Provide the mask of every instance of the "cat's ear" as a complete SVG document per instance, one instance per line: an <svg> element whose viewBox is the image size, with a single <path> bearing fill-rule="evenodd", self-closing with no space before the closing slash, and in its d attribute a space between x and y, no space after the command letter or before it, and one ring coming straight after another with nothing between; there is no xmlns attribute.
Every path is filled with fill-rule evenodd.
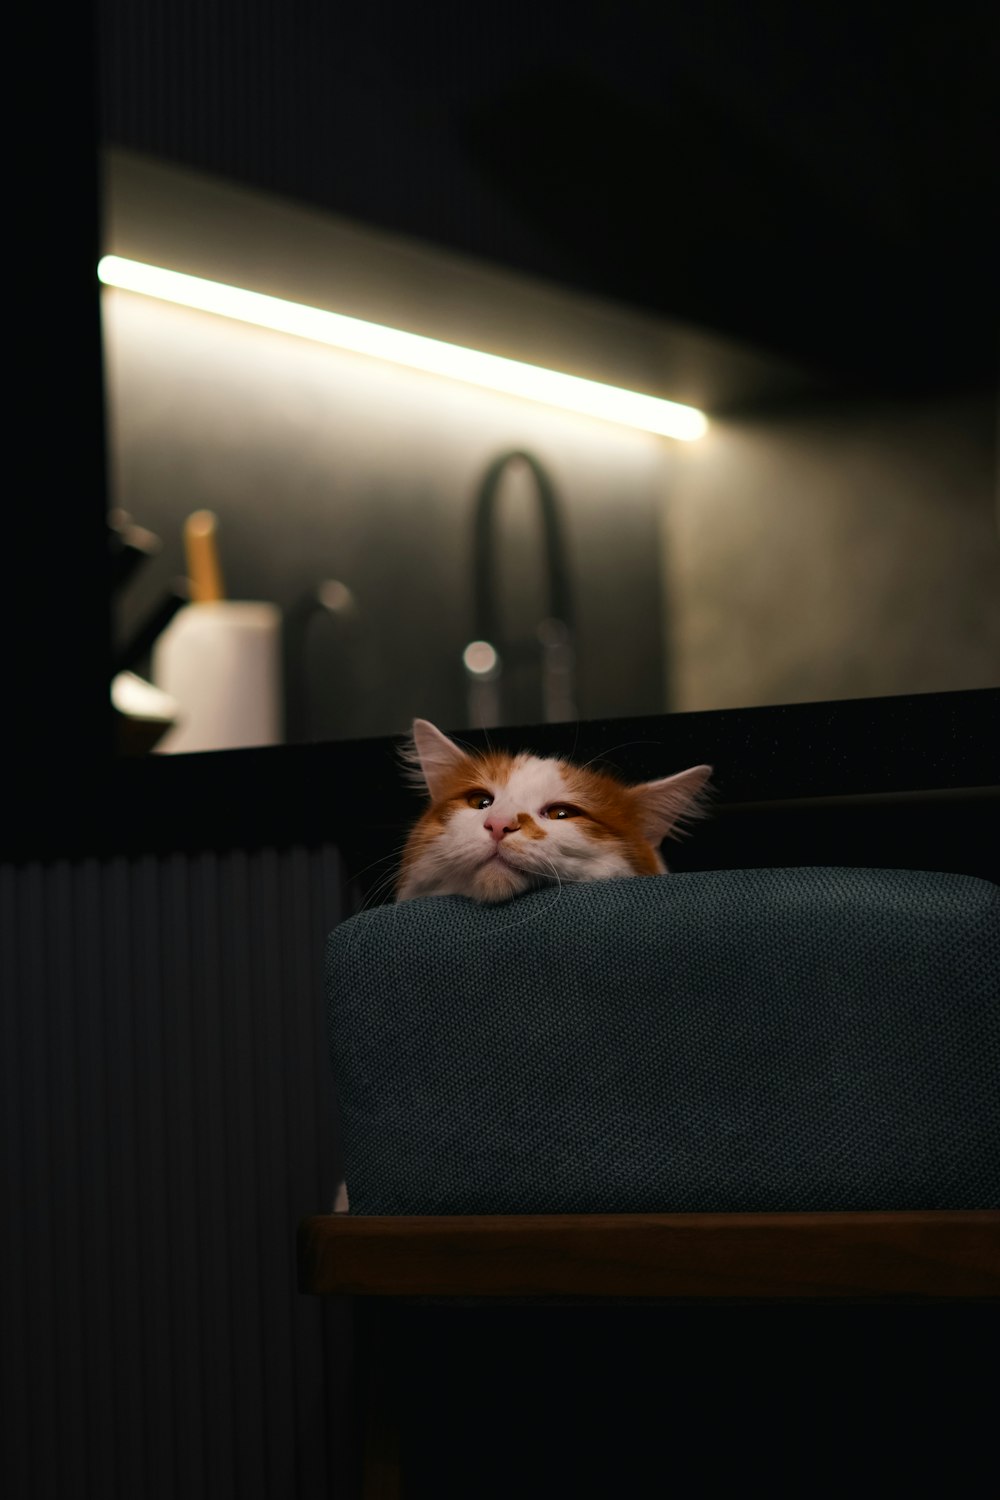
<svg viewBox="0 0 1000 1500"><path fill-rule="evenodd" d="M706 814L706 790L712 771L712 766L698 765L667 778L632 787L631 791L639 806L643 834L655 848L670 832L679 832L679 825Z"/></svg>
<svg viewBox="0 0 1000 1500"><path fill-rule="evenodd" d="M409 775L415 783L426 788L433 800L437 797L457 768L468 761L468 753L428 721L417 719L413 721L411 742L401 752Z"/></svg>

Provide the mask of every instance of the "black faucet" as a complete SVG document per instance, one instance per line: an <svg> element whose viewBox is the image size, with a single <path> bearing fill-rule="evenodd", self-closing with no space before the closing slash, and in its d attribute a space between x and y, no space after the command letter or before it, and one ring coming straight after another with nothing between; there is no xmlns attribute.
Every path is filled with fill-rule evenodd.
<svg viewBox="0 0 1000 1500"><path fill-rule="evenodd" d="M502 453L489 465L476 498L474 522L474 640L464 649L463 660L469 685L469 704L473 727L487 727L503 720L504 709L501 680L504 669L537 657L539 665L542 716L545 722L559 722L576 718L573 686L575 621L559 508L551 478L535 456L520 449ZM522 461L533 475L543 529L546 559L547 613L537 622L534 641L512 640L501 636L494 568L492 541L500 483L509 464Z"/></svg>

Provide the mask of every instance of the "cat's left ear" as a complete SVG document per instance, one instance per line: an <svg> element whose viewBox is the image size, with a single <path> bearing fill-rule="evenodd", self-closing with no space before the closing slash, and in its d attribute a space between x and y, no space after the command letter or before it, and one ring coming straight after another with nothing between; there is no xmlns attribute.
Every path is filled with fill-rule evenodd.
<svg viewBox="0 0 1000 1500"><path fill-rule="evenodd" d="M681 772L671 777L635 786L631 790L639 806L643 834L655 848L679 824L705 814L704 795L713 767L706 765L699 765Z"/></svg>
<svg viewBox="0 0 1000 1500"><path fill-rule="evenodd" d="M467 752L428 721L416 718L413 722L411 744L403 749L403 758L413 779L426 787L432 798L436 798L455 770L469 759Z"/></svg>

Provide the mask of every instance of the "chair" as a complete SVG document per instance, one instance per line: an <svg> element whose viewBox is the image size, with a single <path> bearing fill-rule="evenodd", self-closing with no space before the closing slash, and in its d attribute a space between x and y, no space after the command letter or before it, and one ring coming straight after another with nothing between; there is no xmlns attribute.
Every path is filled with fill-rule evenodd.
<svg viewBox="0 0 1000 1500"><path fill-rule="evenodd" d="M366 1403L365 1496L400 1492L399 1387L392 1377L394 1313L408 1303L713 1305L980 1303L1000 1298L1000 887L964 874L810 868L717 871L652 880L618 880L536 893L496 908L448 897L371 910L334 931L326 953L331 1047L342 1117L351 1214L313 1216L299 1227L300 1288L309 1293L359 1298Z"/></svg>

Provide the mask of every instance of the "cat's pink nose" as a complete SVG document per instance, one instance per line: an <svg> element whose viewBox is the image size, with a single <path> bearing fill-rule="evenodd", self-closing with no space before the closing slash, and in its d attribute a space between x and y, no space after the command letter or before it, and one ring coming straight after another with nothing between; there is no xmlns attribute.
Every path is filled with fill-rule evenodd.
<svg viewBox="0 0 1000 1500"><path fill-rule="evenodd" d="M517 831L519 827L519 823L516 817L505 818L499 815L491 815L484 820L484 825L495 841L499 843L507 834Z"/></svg>

